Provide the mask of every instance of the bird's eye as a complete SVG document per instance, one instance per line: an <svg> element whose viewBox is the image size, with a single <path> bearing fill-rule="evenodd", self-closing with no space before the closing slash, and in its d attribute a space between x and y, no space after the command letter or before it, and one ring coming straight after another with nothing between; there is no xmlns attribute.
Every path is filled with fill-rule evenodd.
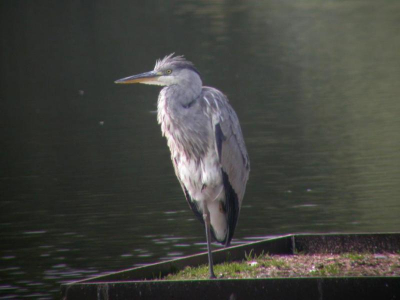
<svg viewBox="0 0 400 300"><path fill-rule="evenodd" d="M172 72L171 68L170 70L169 68L167 71L166 69L166 74L171 74Z"/></svg>

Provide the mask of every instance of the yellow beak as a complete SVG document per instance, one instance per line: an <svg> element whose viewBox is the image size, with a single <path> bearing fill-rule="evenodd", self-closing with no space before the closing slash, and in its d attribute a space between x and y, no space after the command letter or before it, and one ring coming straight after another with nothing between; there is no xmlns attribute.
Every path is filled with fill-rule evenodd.
<svg viewBox="0 0 400 300"><path fill-rule="evenodd" d="M115 81L115 83L120 84L128 84L141 83L152 82L157 81L158 77L162 75L161 73L153 71L149 71L151 72L146 72L141 74L135 75L120 79Z"/></svg>

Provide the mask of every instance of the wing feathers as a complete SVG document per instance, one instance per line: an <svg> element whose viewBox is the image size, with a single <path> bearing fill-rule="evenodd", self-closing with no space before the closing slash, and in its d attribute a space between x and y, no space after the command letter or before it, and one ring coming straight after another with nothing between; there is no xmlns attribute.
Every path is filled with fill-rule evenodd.
<svg viewBox="0 0 400 300"><path fill-rule="evenodd" d="M221 127L219 123L218 122L215 126L215 136L217 152L220 163L221 161L221 157L222 145L226 138L223 133Z"/></svg>
<svg viewBox="0 0 400 300"><path fill-rule="evenodd" d="M235 192L237 193L240 206L245 190L245 188L250 168L250 164L241 129L238 118L235 112L228 102L226 96L214 88L204 87L203 90L203 97L209 100L204 102L206 106L206 111L212 121L215 132L215 140L217 151L221 164L222 168L229 178L230 184Z"/></svg>
<svg viewBox="0 0 400 300"><path fill-rule="evenodd" d="M225 199L221 199L221 211L226 218L226 234L223 240L220 233L218 241L226 246L230 244L235 230L240 212L241 203L243 198L249 174L250 164L241 129L236 113L230 105L225 95L213 88L203 87L202 96L203 101L199 102L205 115L210 121L214 135L215 150L218 156L222 177L222 182L225 194ZM175 157L173 160L176 174L180 182L189 206L199 220L204 224L202 207L199 207L200 202L193 199L184 185L180 178L178 170L178 162ZM211 230L214 240L216 235L212 226Z"/></svg>
<svg viewBox="0 0 400 300"><path fill-rule="evenodd" d="M239 215L240 208L237 194L235 192L230 184L228 175L223 171L222 173L226 199L225 205L225 209L227 214L228 230L226 238L224 242L225 246L229 246L233 236L235 230Z"/></svg>

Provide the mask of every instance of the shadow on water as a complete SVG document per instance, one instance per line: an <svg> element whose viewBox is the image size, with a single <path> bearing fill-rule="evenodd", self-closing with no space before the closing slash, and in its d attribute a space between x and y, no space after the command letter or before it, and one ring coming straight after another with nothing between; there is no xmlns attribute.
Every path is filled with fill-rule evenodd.
<svg viewBox="0 0 400 300"><path fill-rule="evenodd" d="M97 274L198 252L205 249L203 230L188 208L174 174L166 144L160 133L154 112L159 89L142 86L114 86L115 79L151 69L156 59L172 52L185 55L197 65L206 85L212 85L225 92L239 115L252 164L252 170L234 242L239 243L266 236L294 232L316 232L397 231L400 225L399 184L400 150L399 128L400 62L399 5L396 1L287 1L215 1L127 1L119 3L67 1L61 2L2 1L0 5L1 54L0 87L0 130L2 145L0 160L0 263L0 298L56 298L59 284Z"/></svg>

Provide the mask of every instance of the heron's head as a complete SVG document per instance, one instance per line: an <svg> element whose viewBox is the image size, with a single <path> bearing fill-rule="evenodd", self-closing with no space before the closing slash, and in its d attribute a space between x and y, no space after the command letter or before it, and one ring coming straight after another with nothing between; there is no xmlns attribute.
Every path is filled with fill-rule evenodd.
<svg viewBox="0 0 400 300"><path fill-rule="evenodd" d="M144 84L165 86L176 85L196 84L200 83L201 87L201 81L199 73L194 66L192 62L188 61L182 56L176 56L172 53L164 58L157 61L153 71L127 77L114 81L118 84L127 84L140 83Z"/></svg>

